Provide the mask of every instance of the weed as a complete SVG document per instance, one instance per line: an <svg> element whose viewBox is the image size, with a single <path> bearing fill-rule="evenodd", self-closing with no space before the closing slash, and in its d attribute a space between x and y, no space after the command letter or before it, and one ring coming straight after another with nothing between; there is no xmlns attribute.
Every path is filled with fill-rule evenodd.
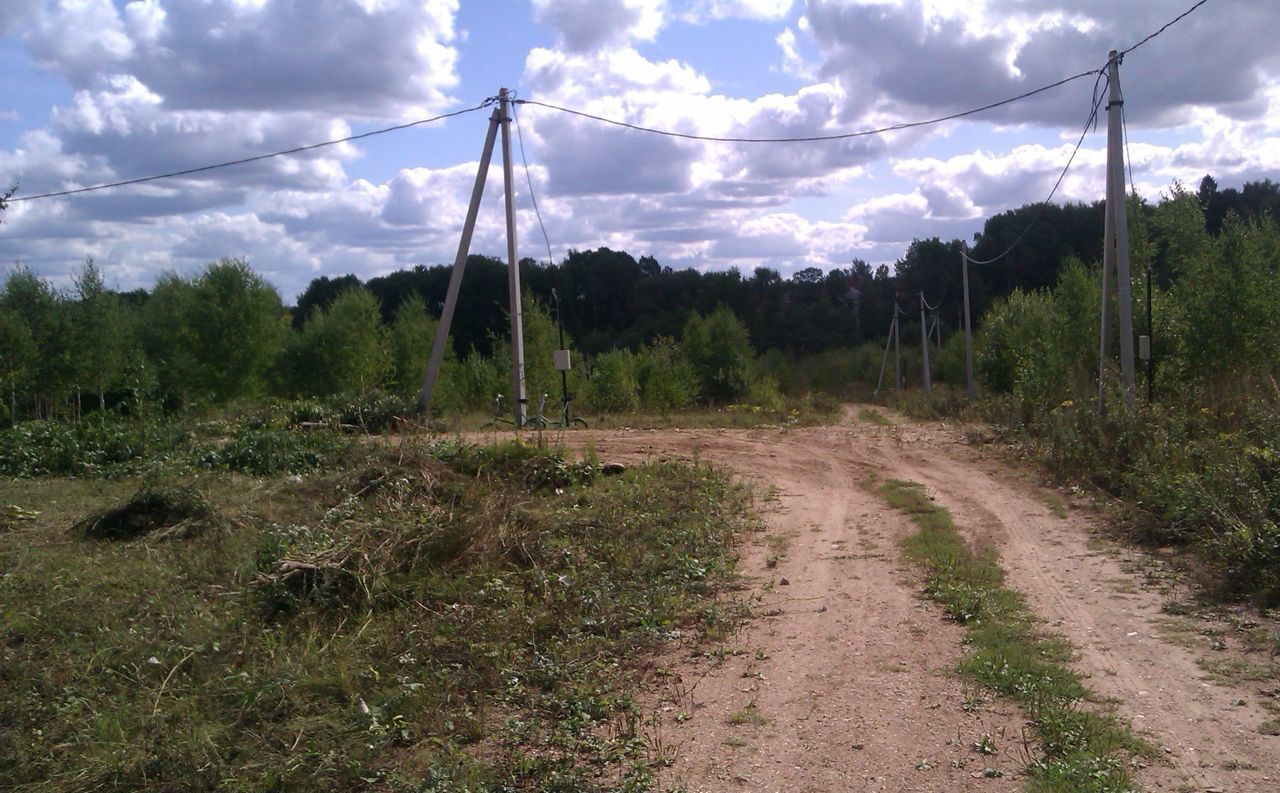
<svg viewBox="0 0 1280 793"><path fill-rule="evenodd" d="M744 707L733 712L727 718L728 723L735 726L762 726L768 723L768 719L759 711L757 704L753 700Z"/></svg>
<svg viewBox="0 0 1280 793"><path fill-rule="evenodd" d="M859 420L877 426L885 427L892 426L892 423L881 411L870 408L864 407L859 409L857 416Z"/></svg>

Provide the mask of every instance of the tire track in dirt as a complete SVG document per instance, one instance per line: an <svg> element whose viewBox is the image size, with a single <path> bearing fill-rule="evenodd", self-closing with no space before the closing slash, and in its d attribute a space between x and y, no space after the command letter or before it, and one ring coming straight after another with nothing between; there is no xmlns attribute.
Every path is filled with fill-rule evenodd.
<svg viewBox="0 0 1280 793"><path fill-rule="evenodd" d="M1141 577L1090 543L1095 527L1078 510L1063 520L1037 498L1036 489L1008 467L983 458L952 432L933 424L884 428L857 422L841 426L784 430L627 430L571 434L567 441L590 443L608 461L671 456L707 460L726 466L765 493L776 487L777 502L764 504L767 533L747 540L739 566L755 599L756 616L711 656L666 658L670 684L654 696L663 719L662 741L676 750L674 765L663 773L663 785L683 784L691 791L764 790L1000 791L1021 789L1020 770L1028 757L1022 738L1025 721L1014 706L998 701L967 710L976 691L951 674L961 653L961 630L917 597L918 579L901 564L897 542L915 528L860 485L868 474L922 481L976 547L992 546L999 552L1011 586L1078 650L1077 666L1097 695L1118 700L1118 711L1167 754L1168 761L1140 771L1139 780L1148 791L1262 791L1280 790L1280 738L1260 735L1255 728L1269 715L1257 705L1256 689L1207 682L1192 650L1160 639L1161 594L1143 588ZM982 735L993 735L1000 754L980 756L971 747ZM786 538L786 555L769 567L779 541L768 536ZM1006 777L983 778L986 766L998 767Z"/></svg>
<svg viewBox="0 0 1280 793"><path fill-rule="evenodd" d="M688 432L594 434L595 448L610 460L670 455L708 460L728 466L756 484L759 493L776 487L778 501L765 504L766 533L748 539L739 565L755 598L755 618L723 644L728 654L664 660L674 678L655 696L663 719L663 742L676 748L674 766L663 773L663 786L682 784L690 791L977 791L1019 791L1023 717L1008 703L983 702L952 673L961 653L960 630L917 596L915 583L899 561L896 542L915 528L859 485L867 469L829 445L826 433ZM972 746L990 735L999 754L981 755ZM786 538L786 554L770 568L769 557L780 545L772 536ZM983 777L987 767L998 769L1004 776Z"/></svg>
<svg viewBox="0 0 1280 793"><path fill-rule="evenodd" d="M953 443L950 450L938 443L924 465L893 460L889 466L894 475L922 481L939 503L952 511L958 525L975 540L990 539L1000 554L1010 585L1025 595L1034 611L1068 639L1077 652L1076 668L1090 678L1088 685L1097 695L1116 700L1119 713L1166 753L1170 765L1157 764L1138 775L1146 790L1273 791L1280 789L1280 739L1259 734L1256 727L1268 717L1265 709L1247 703L1257 692L1245 686L1216 684L1207 680L1192 650L1164 641L1159 625L1165 596L1142 585L1141 577L1124 569L1115 554L1096 549L1100 542L1091 540L1096 528L1078 512L1061 519L1035 497L1032 485L982 469L972 452Z"/></svg>

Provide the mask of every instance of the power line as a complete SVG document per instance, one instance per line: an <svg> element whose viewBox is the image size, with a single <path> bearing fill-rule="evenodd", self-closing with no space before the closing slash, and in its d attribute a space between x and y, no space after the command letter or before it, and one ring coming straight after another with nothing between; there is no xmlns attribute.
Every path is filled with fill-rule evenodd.
<svg viewBox="0 0 1280 793"><path fill-rule="evenodd" d="M548 266L555 264L549 239L540 211L532 183L524 146L522 133L517 113L513 102L511 109L513 118L516 124L519 147L531 201L548 251Z"/></svg>
<svg viewBox="0 0 1280 793"><path fill-rule="evenodd" d="M524 104L542 107L616 126L642 132L698 141L732 143L796 143L829 141L871 136L941 123L966 117L1020 101L1088 76L1100 74L1100 70L1089 70L1009 98L953 114L930 119L901 123L878 128L826 135L772 138L727 137L691 134L653 128L613 119L545 102L528 99L515 100L516 104Z"/></svg>
<svg viewBox="0 0 1280 793"><path fill-rule="evenodd" d="M1119 53L1120 58L1138 48L1157 37L1205 4L1209 0L1201 0L1154 32L1150 34L1140 41Z"/></svg>
<svg viewBox="0 0 1280 793"><path fill-rule="evenodd" d="M14 203L65 196L183 176L290 155L424 125L484 109L495 102L495 98L491 97L476 106L428 118L366 132L346 137L245 158L209 165L121 181L9 199L10 203Z"/></svg>
<svg viewBox="0 0 1280 793"><path fill-rule="evenodd" d="M1047 197L1040 203L1035 215L1014 241L1006 249L996 256L981 261L970 258L966 253L961 252L972 264L979 265L991 264L1003 258L1018 246L1039 220L1061 185L1074 161L1091 127L1096 126L1098 111L1106 95L1106 90L1098 91L1105 73L1100 71L1095 82L1094 93L1090 113L1068 160Z"/></svg>

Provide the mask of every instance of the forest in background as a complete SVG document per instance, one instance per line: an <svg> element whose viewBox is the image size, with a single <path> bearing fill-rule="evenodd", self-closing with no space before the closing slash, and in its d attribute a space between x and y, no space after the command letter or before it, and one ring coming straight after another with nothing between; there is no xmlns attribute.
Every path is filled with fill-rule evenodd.
<svg viewBox="0 0 1280 793"><path fill-rule="evenodd" d="M1045 462L1057 476L1121 498L1141 539L1195 549L1221 593L1280 603L1280 312L1280 186L1266 180L1223 191L1207 176L1194 193L1176 184L1156 203L1129 202L1135 333L1146 333L1146 281L1150 274L1154 363L1153 399L1139 387L1133 408L1125 410L1114 362L1107 362L1110 411L1097 412L1102 205L1031 205L991 218L971 248L973 259L993 258L1027 231L1006 257L972 269L979 401L963 400L964 356L959 324L961 241L916 240L894 268L802 269L787 279L764 267L752 273L670 270L653 259L605 249L572 252L558 265L524 260L526 359L531 408L545 392L556 406L561 386L550 355L558 345L551 290L561 297L568 347L580 353L568 381L583 414L671 413L691 405L743 408L787 426L797 401L813 394L866 399L877 380L895 299L907 312L902 324L904 392L898 405L923 415L964 415L984 419ZM10 272L0 292L0 381L7 429L0 431L0 472L10 476L111 475L174 461L233 470L298 470L316 466L329 453L320 435L303 441L293 429L321 424L384 432L409 415L430 346L449 268L420 267L360 282L352 276L315 279L292 309L247 262L224 259L191 276L165 274L149 292L115 293L92 261L80 268L72 289L59 290L21 266ZM510 394L504 265L479 255L471 258L434 411L453 416L488 411L495 394ZM936 391L929 402L911 398L921 377L918 291L939 307L942 337L930 356ZM192 435L193 419L214 422Z"/></svg>
<svg viewBox="0 0 1280 793"><path fill-rule="evenodd" d="M361 281L353 275L315 278L290 309L273 286L242 261L224 259L191 276L164 274L149 291L114 292L92 260L81 267L71 288L61 291L20 265L10 271L0 292L0 377L5 393L3 419L73 417L106 406L135 411L141 399L170 410L271 397L322 397L383 391L405 398L416 391L449 278L448 265L420 266ZM750 397L776 402L776 391L858 393L874 382L895 302L908 313L902 324L908 383L918 379L918 292L938 307L943 340L955 339L961 325L960 240L917 239L893 268L855 261L847 268L797 270L789 279L763 266L753 272L674 270L649 257L606 249L572 251L559 263L520 262L528 298L526 314L530 395L560 391L549 357L556 345L552 292L561 297L561 320L580 361L572 386L598 410L671 409L695 401L732 402ZM989 307L1014 295L1053 288L1072 262L1097 262L1101 253L1102 208L1100 204L1028 205L990 218L969 249L972 259L992 258L1030 229L1010 253L995 264L971 268L973 319L980 328ZM506 264L493 258L471 255L452 330L452 351L440 404L446 410L482 409L506 387ZM1194 196L1206 235L1216 239L1230 217L1280 220L1280 186L1268 180L1222 190L1207 176ZM1166 200L1135 209L1135 257L1134 273L1142 278L1149 263L1158 291L1167 291L1178 277L1176 243L1155 219L1164 205L1184 192L1177 187ZM963 360L953 340L934 358L940 382L960 382ZM654 383L642 403L645 374L676 372L676 382ZM720 349L706 350L697 318L716 318L709 329ZM590 393L588 374L621 381L621 395L599 385Z"/></svg>

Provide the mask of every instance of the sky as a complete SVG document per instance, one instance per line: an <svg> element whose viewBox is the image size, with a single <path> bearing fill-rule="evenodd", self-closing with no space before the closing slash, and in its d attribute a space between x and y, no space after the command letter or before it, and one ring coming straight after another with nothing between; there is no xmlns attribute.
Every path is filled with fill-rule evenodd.
<svg viewBox="0 0 1280 793"><path fill-rule="evenodd" d="M476 106L505 86L519 97L664 130L720 137L797 137L829 135L948 115L1001 100L1106 64L1108 50L1128 48L1188 8L1193 0L132 0L4 0L0 5L0 190L17 183L17 197L149 176L330 140ZM514 142L519 254L545 260L549 251L530 203L530 182L555 261L570 251L609 246L677 268L845 268L855 259L892 264L916 237L971 238L989 215L1045 199L1069 158L1091 109L1095 80L1088 76L1019 102L947 123L831 142L757 144L692 141L628 130L531 104L517 106L528 176ZM353 273L365 279L416 264L452 263L489 121L489 109L293 156L133 186L12 204L0 217L0 273L18 263L62 286L91 257L116 289L147 288L165 271L188 275L223 257L243 257L291 302L317 276ZM1226 187L1280 175L1280 1L1210 0L1190 16L1127 55L1120 67L1134 184L1153 201L1179 180L1193 191L1206 173ZM1089 132L1054 201L1094 201L1104 197L1105 122ZM471 252L505 257L501 154L495 154Z"/></svg>

